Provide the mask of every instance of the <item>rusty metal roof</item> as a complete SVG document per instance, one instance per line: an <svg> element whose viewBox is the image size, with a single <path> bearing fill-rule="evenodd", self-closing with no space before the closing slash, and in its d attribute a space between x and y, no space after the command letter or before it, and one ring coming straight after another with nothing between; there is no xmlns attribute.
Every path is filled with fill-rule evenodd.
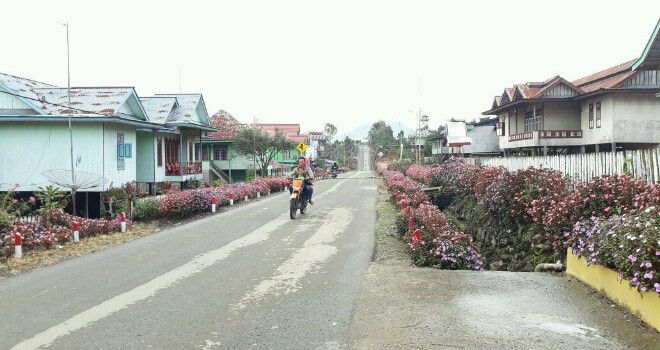
<svg viewBox="0 0 660 350"><path fill-rule="evenodd" d="M35 111L41 114L47 114L45 105L39 99L37 94L32 90L36 88L54 88L56 86L24 78L14 76L2 73L0 73L0 84L11 90L18 95L26 97L25 98L17 97L27 104L33 107Z"/></svg>
<svg viewBox="0 0 660 350"><path fill-rule="evenodd" d="M588 85L593 83L599 80L607 79L614 75L616 75L626 71L630 71L633 63L636 61L632 60L627 62L614 66L582 78L576 80L572 82L575 86L582 88L583 85Z"/></svg>
<svg viewBox="0 0 660 350"><path fill-rule="evenodd" d="M194 121L195 112L197 107L203 95L199 94L156 94L155 97L173 97L177 99L178 105L175 109L173 113L169 116L166 122L177 122Z"/></svg>
<svg viewBox="0 0 660 350"><path fill-rule="evenodd" d="M173 112L176 107L178 106L177 99L173 97L141 97L140 100L147 114L150 121L155 122L160 124L164 124Z"/></svg>
<svg viewBox="0 0 660 350"><path fill-rule="evenodd" d="M136 95L133 87L72 87L70 90L70 104L69 101L69 89L65 88L36 88L32 90L38 97L39 101L45 101L42 104L42 109L51 115L79 114L80 115L92 114L105 115L116 115L120 113L119 111L132 94Z"/></svg>

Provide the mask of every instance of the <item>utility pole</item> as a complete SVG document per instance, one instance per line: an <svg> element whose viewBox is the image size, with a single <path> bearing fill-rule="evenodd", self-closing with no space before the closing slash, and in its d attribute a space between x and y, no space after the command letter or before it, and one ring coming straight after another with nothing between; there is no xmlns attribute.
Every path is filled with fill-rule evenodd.
<svg viewBox="0 0 660 350"><path fill-rule="evenodd" d="M256 121L256 116L253 116L254 121L253 124L253 129L254 127L253 134L253 167L255 179L257 177L256 174L256 138L257 126Z"/></svg>
<svg viewBox="0 0 660 350"><path fill-rule="evenodd" d="M59 23L66 27L67 51L67 87L68 103L67 108L69 112L68 115L68 125L70 140L70 151L71 173L71 178L72 186L71 190L72 200L72 214L76 217L76 210L75 171L73 151L72 125L71 120L72 109L71 108L71 97L70 70L70 52L69 29L69 23Z"/></svg>

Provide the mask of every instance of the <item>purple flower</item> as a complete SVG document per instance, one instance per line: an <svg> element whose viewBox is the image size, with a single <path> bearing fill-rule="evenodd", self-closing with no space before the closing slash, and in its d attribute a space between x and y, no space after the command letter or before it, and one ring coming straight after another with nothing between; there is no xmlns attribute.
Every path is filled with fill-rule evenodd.
<svg viewBox="0 0 660 350"><path fill-rule="evenodd" d="M656 292L660 293L660 283L655 283L654 286Z"/></svg>
<svg viewBox="0 0 660 350"><path fill-rule="evenodd" d="M644 274L644 278L648 279L652 279L653 277L653 273L651 272L647 272L649 273Z"/></svg>
<svg viewBox="0 0 660 350"><path fill-rule="evenodd" d="M629 255L628 257L630 261L634 263L635 262L637 261L637 257L632 255Z"/></svg>
<svg viewBox="0 0 660 350"><path fill-rule="evenodd" d="M36 198L32 196L30 198L29 196L29 200L31 203L35 203L36 202Z"/></svg>
<svg viewBox="0 0 660 350"><path fill-rule="evenodd" d="M651 268L652 267L652 263L650 262L646 262L645 266L648 268Z"/></svg>

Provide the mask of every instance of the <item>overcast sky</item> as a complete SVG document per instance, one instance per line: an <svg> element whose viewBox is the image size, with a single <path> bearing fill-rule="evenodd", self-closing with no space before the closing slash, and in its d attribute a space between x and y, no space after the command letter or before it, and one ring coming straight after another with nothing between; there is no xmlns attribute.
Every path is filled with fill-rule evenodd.
<svg viewBox="0 0 660 350"><path fill-rule="evenodd" d="M327 121L337 126L339 134L380 119L390 122L401 120L410 128L416 127L416 110L429 115L432 129L452 118L474 119L490 108L494 96L501 94L505 87L560 75L570 81L640 56L660 16L660 0L599 1L565 0L543 1L355 1L184 1L90 0L82 1L42 0L34 1L11 1L2 4L2 52L0 56L0 72L62 86L67 86L66 29L57 22L70 23L71 86L134 86L141 97L157 93L202 92L210 115L223 108L242 122L301 123L303 130L321 129Z"/></svg>

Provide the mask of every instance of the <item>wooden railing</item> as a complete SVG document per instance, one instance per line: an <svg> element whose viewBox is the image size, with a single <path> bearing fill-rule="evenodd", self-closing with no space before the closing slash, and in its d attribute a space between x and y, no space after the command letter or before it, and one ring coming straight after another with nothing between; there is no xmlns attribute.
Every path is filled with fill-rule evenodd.
<svg viewBox="0 0 660 350"><path fill-rule="evenodd" d="M165 176L176 176L189 175L202 174L202 162L166 162L165 167Z"/></svg>
<svg viewBox="0 0 660 350"><path fill-rule="evenodd" d="M582 130L538 130L539 138L545 138L543 139L552 138L582 138Z"/></svg>
<svg viewBox="0 0 660 350"><path fill-rule="evenodd" d="M534 139L535 132L538 136L538 139L547 139L570 138L582 138L583 135L582 130L538 130L534 131L530 131L516 134L509 135L509 141L516 141Z"/></svg>
<svg viewBox="0 0 660 350"><path fill-rule="evenodd" d="M527 132L516 134L510 135L509 137L509 141L517 141L522 140L533 139L533 132L529 131L531 132Z"/></svg>

